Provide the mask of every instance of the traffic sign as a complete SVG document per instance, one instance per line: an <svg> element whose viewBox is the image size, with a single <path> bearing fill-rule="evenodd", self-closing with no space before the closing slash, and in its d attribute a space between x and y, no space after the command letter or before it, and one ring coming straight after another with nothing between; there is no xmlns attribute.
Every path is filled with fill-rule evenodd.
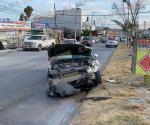
<svg viewBox="0 0 150 125"><path fill-rule="evenodd" d="M136 74L146 75L150 75L150 39L138 39L137 42L137 51L136 66Z"/></svg>
<svg viewBox="0 0 150 125"><path fill-rule="evenodd" d="M138 63L141 68L146 72L149 73L150 71L150 55L148 54L144 56L145 57L141 59Z"/></svg>

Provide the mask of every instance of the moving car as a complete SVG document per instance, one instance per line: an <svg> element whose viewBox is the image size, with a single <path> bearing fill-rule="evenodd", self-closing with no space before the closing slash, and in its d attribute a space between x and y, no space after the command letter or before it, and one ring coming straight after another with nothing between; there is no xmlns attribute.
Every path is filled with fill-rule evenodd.
<svg viewBox="0 0 150 125"><path fill-rule="evenodd" d="M107 39L107 37L106 36L102 36L101 35L100 40L102 43L106 43Z"/></svg>
<svg viewBox="0 0 150 125"><path fill-rule="evenodd" d="M112 47L110 46L117 47L118 45L118 41L114 38L108 38L108 40L106 42L106 47Z"/></svg>
<svg viewBox="0 0 150 125"><path fill-rule="evenodd" d="M49 63L50 63L48 70L48 74L49 88L48 95L52 95L59 94L64 97L66 96L70 96L72 94L67 94L67 92L66 87L60 89L61 86L65 85L70 86L74 89L76 90L83 91L89 89L95 85L99 84L101 83L100 64L96 57L98 57L92 53L92 49L89 47L85 46L81 44L56 44L49 47L48 50ZM59 87L59 91L58 89Z"/></svg>
<svg viewBox="0 0 150 125"><path fill-rule="evenodd" d="M63 42L65 44L73 44L78 43L76 39L64 39Z"/></svg>
<svg viewBox="0 0 150 125"><path fill-rule="evenodd" d="M39 51L40 51L45 48L48 48L50 45L55 44L55 39L50 39L52 40L48 39L49 38L45 35L31 35L30 37L26 38L25 39L23 45L23 50L34 49L38 50Z"/></svg>
<svg viewBox="0 0 150 125"><path fill-rule="evenodd" d="M83 37L80 41L80 43L89 47L91 47L93 42L91 38L89 37Z"/></svg>

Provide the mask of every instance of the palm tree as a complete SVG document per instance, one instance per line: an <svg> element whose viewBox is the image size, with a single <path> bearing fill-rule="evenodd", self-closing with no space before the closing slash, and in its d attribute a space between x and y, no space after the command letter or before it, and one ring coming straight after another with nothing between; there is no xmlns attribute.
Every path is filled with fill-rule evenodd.
<svg viewBox="0 0 150 125"><path fill-rule="evenodd" d="M20 16L19 21L24 21L24 15L23 12Z"/></svg>
<svg viewBox="0 0 150 125"><path fill-rule="evenodd" d="M119 22L121 21L115 20L111 20L114 22L119 26L121 27L124 32L127 32L127 30L130 32L132 32L136 26L132 23L127 21L124 23Z"/></svg>
<svg viewBox="0 0 150 125"><path fill-rule="evenodd" d="M28 20L30 18L33 11L33 8L31 6L27 6L24 10L24 11L26 15L25 21L26 20Z"/></svg>

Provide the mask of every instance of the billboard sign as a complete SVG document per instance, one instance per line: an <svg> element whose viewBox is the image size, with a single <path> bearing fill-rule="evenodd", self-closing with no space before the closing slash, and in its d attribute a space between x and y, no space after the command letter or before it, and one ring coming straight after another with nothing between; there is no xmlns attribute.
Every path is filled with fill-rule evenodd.
<svg viewBox="0 0 150 125"><path fill-rule="evenodd" d="M17 31L15 30L26 31L31 30L31 26L30 22L18 21L0 21L0 30L5 31Z"/></svg>
<svg viewBox="0 0 150 125"><path fill-rule="evenodd" d="M46 24L42 23L34 22L31 23L31 28L39 29L43 29L46 28Z"/></svg>

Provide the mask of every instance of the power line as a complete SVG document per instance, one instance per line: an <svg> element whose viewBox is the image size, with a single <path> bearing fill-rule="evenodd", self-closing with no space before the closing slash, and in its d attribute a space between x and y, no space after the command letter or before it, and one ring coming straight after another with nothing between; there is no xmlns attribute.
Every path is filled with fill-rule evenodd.
<svg viewBox="0 0 150 125"><path fill-rule="evenodd" d="M127 13L123 14L84 14L80 15L74 14L75 15L71 14L56 14L59 15L72 16L102 16L109 17L123 15L127 15ZM139 12L139 14L143 14L150 13L150 11L147 11L143 12ZM131 15L131 14L130 13L130 15Z"/></svg>

